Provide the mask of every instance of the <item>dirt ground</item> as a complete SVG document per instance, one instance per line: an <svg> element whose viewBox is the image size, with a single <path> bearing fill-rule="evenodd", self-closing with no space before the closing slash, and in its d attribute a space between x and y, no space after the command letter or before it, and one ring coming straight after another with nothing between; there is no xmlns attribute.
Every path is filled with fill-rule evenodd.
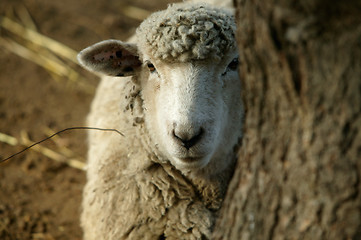
<svg viewBox="0 0 361 240"><path fill-rule="evenodd" d="M82 239L82 234L79 224L79 218L82 188L85 182L85 172L55 161L33 150L29 150L0 165L0 239ZM75 126L84 126L84 121L93 95L77 87L69 87L66 79L55 78L42 67L14 54L0 44L0 133L4 133L20 139L21 130L28 133L31 139L35 141L40 140L48 136L44 129L49 128L56 131ZM151 11L167 7L168 0L145 1L141 0L110 0L106 1L88 0L64 0L60 1L38 0L1 0L0 5L0 14L10 16L14 20L19 20L22 14L21 10L27 9L39 32L62 43L78 51L85 47L98 41L110 38L125 40L133 33L140 21L123 15L121 9L125 6L130 5ZM75 155L85 158L86 152L86 132L78 130L61 134L58 142L70 149ZM16 152L22 150L23 146L12 146L0 141L0 160ZM57 144L51 140L41 145L56 150ZM98 79L94 76L87 73L89 83L96 86ZM0 36L10 37L7 31L0 28Z"/></svg>

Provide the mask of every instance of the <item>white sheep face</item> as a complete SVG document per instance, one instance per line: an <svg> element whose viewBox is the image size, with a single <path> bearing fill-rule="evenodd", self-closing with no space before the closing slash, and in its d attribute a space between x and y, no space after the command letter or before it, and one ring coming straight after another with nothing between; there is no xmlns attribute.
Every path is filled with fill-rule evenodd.
<svg viewBox="0 0 361 240"><path fill-rule="evenodd" d="M234 49L224 54L224 58L217 60L194 60L186 62L172 62L155 59L143 52L135 45L115 40L107 40L94 45L82 51L78 57L80 63L89 70L113 76L133 76L134 83L140 86L145 118L145 125L158 155L168 160L177 168L183 170L201 169L208 165L217 170L223 170L229 163L221 161L236 143L241 134L241 119L243 111L240 96L240 82L237 69L238 62L237 57L237 51Z"/></svg>
<svg viewBox="0 0 361 240"><path fill-rule="evenodd" d="M147 76L145 81L141 83L143 87L144 105L147 111L146 122L148 130L161 152L178 168L185 169L203 168L213 159L221 157L214 155L222 153L223 144L229 142L232 133L227 132L227 128L234 117L230 108L236 99L240 100L240 87L237 66L237 54L235 50L220 61L196 61L181 63L173 63L158 61L153 61L146 55L145 65L149 68Z"/></svg>

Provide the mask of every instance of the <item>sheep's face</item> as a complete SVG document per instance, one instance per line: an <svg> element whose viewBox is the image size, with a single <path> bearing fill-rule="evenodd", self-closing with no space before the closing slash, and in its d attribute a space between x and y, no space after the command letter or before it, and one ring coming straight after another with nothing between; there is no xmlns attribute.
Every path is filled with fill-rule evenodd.
<svg viewBox="0 0 361 240"><path fill-rule="evenodd" d="M161 153L174 165L180 169L188 169L203 168L212 161L221 161L234 145L240 135L240 118L242 110L240 96L240 83L237 68L238 63L237 52L233 51L220 60L206 60L181 63L172 63L152 60L149 56L144 56L144 73L146 77L142 77L142 94L146 111L146 125L149 132ZM216 163L219 168L223 168L224 161Z"/></svg>
<svg viewBox="0 0 361 240"><path fill-rule="evenodd" d="M169 160L177 169L185 170L204 169L207 165L211 169L220 171L230 163L224 161L225 155L229 154L241 135L242 102L240 98L240 82L237 69L238 64L237 51L234 49L227 51L221 59L193 60L186 62L171 62L154 59L144 51L140 50L134 45L115 40L108 40L92 46L82 51L77 58L89 70L113 76L135 76L133 79L134 83L139 85L143 102L145 126L153 142L155 151L164 159Z"/></svg>
<svg viewBox="0 0 361 240"><path fill-rule="evenodd" d="M229 164L225 159L230 159L227 155L231 153L233 148L241 134L242 102L240 98L240 82L237 69L238 61L234 35L235 27L233 16L226 10L213 7L203 3L195 4L182 3L172 5L165 11L157 12L148 17L139 27L136 34L138 45L125 43L115 40L109 40L94 45L82 51L77 58L89 70L113 76L135 76L132 81L140 86L143 103L145 126L152 141L154 151L162 158L169 161L179 169L184 170L204 169L211 171L220 171Z"/></svg>

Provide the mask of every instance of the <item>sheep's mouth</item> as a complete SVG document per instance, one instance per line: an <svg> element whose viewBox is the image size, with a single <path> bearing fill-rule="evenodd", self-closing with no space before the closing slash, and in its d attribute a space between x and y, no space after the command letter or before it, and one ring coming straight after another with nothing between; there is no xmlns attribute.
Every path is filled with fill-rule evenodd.
<svg viewBox="0 0 361 240"><path fill-rule="evenodd" d="M187 163L191 163L199 161L203 159L202 157L189 157L185 158L181 158L180 160Z"/></svg>
<svg viewBox="0 0 361 240"><path fill-rule="evenodd" d="M186 155L181 157L175 158L173 158L173 161L172 161L175 166L180 168L183 169L199 169L205 167L208 163L210 159L207 155L200 157L199 155L197 156L186 156Z"/></svg>

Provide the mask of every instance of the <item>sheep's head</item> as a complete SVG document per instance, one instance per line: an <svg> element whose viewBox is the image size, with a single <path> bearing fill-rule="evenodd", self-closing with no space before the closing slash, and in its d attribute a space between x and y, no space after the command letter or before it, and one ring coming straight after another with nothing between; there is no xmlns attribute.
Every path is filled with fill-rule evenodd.
<svg viewBox="0 0 361 240"><path fill-rule="evenodd" d="M137 44L130 44L115 40L107 40L94 45L82 51L79 55L79 61L89 70L116 77L129 76L134 76L133 81L140 86L145 118L145 125L156 148L163 158L167 159L176 167L182 170L203 169L207 166L214 171L223 170L229 163L223 158L231 152L241 134L241 120L243 113L242 103L240 97L240 83L237 69L238 65L238 58L234 35L234 19L228 12L214 8L204 4L175 4L164 11L155 13L143 22L137 31Z"/></svg>

